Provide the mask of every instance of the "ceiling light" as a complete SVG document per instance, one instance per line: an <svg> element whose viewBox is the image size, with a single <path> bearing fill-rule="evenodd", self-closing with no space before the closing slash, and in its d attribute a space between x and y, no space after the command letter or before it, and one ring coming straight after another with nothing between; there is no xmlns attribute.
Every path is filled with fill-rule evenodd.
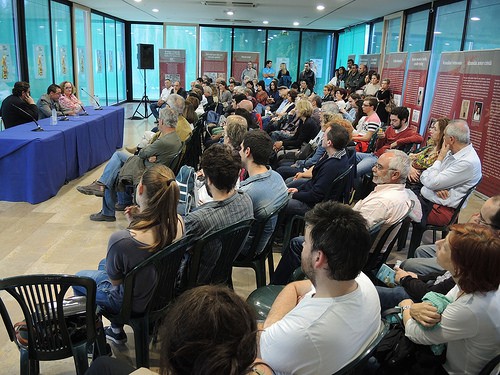
<svg viewBox="0 0 500 375"><path fill-rule="evenodd" d="M478 17L471 17L471 20L474 21L480 21L480 18Z"/></svg>
<svg viewBox="0 0 500 375"><path fill-rule="evenodd" d="M325 8L325 6L323 5L317 5L316 9L320 11L324 10Z"/></svg>
<svg viewBox="0 0 500 375"><path fill-rule="evenodd" d="M300 24L300 23L296 21L294 22L293 23L294 26L299 26Z"/></svg>
<svg viewBox="0 0 500 375"><path fill-rule="evenodd" d="M141 2L143 0L133 0L136 2Z"/></svg>
<svg viewBox="0 0 500 375"><path fill-rule="evenodd" d="M232 11L227 11L226 14L230 16L233 16L234 14L234 12Z"/></svg>
<svg viewBox="0 0 500 375"><path fill-rule="evenodd" d="M436 35L439 35L443 33L439 31L434 31L435 36Z"/></svg>
<svg viewBox="0 0 500 375"><path fill-rule="evenodd" d="M265 20L264 19L263 24L267 24L266 25L270 22L266 20Z"/></svg>
<svg viewBox="0 0 500 375"><path fill-rule="evenodd" d="M151 10L156 13L159 12L159 9L155 8Z"/></svg>

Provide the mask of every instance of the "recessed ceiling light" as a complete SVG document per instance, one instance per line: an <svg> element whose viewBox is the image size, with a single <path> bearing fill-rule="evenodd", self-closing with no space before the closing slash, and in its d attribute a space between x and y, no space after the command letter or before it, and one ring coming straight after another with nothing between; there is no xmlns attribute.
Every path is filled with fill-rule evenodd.
<svg viewBox="0 0 500 375"><path fill-rule="evenodd" d="M471 17L471 20L474 21L480 21L480 18L478 17Z"/></svg>
<svg viewBox="0 0 500 375"><path fill-rule="evenodd" d="M155 8L151 10L156 13L159 12L159 9Z"/></svg>
<svg viewBox="0 0 500 375"><path fill-rule="evenodd" d="M296 21L294 22L293 23L294 26L299 26L300 24L300 23Z"/></svg>
<svg viewBox="0 0 500 375"><path fill-rule="evenodd" d="M139 3L140 2L143 0L134 0L134 1Z"/></svg>
<svg viewBox="0 0 500 375"><path fill-rule="evenodd" d="M324 10L325 8L325 6L320 4L321 5L317 5L316 9L320 11Z"/></svg>
<svg viewBox="0 0 500 375"><path fill-rule="evenodd" d="M267 24L266 25L270 22L266 20L265 20L264 19L263 24Z"/></svg>
<svg viewBox="0 0 500 375"><path fill-rule="evenodd" d="M232 11L227 11L226 14L230 16L233 16L234 14L234 12Z"/></svg>

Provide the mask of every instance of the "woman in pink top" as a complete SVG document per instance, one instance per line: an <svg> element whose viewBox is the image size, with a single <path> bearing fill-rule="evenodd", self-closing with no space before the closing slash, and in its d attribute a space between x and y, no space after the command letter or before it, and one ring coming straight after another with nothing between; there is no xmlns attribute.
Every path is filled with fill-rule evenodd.
<svg viewBox="0 0 500 375"><path fill-rule="evenodd" d="M62 90L62 94L59 99L59 103L61 106L65 114L76 114L82 110L82 103L75 95L75 87L72 83L68 81L63 81L60 86Z"/></svg>

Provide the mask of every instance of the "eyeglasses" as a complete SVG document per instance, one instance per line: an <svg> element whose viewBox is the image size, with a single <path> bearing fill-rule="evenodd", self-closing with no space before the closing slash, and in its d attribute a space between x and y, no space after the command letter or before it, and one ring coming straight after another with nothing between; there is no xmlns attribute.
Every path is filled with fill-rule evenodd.
<svg viewBox="0 0 500 375"><path fill-rule="evenodd" d="M376 163L374 166L377 170L381 170L385 169L392 170L396 170L393 168L386 168L382 165L380 163Z"/></svg>
<svg viewBox="0 0 500 375"><path fill-rule="evenodd" d="M495 229L500 229L499 227L491 223L486 222L483 217L481 212L479 212L479 224L486 226L489 226Z"/></svg>

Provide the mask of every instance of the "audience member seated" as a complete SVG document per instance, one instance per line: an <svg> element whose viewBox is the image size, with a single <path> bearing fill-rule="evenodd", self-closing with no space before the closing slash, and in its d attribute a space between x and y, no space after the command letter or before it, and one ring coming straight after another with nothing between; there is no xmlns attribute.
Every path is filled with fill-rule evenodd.
<svg viewBox="0 0 500 375"><path fill-rule="evenodd" d="M172 94L176 94L180 96L185 99L187 96L187 92L182 88L180 83L179 81L175 81L173 86L173 90Z"/></svg>
<svg viewBox="0 0 500 375"><path fill-rule="evenodd" d="M422 215L421 208L418 199L412 191L405 188L405 183L410 167L410 158L400 150L387 150L379 159L377 163L373 168L373 182L378 185L366 198L357 202L353 208L356 211L360 212L367 221L369 228L382 224L378 239L387 228L405 216L413 201L415 206L409 216L414 220L419 221ZM286 249L274 274L272 284L286 284L294 270L300 266L300 254L304 237L297 237L292 240ZM394 231L386 243L386 248L396 233Z"/></svg>
<svg viewBox="0 0 500 375"><path fill-rule="evenodd" d="M353 359L377 336L380 324L380 305L376 291L370 280L361 271L367 259L370 246L370 239L366 221L361 215L345 205L334 202L325 202L317 205L305 215L306 224L304 248L302 254L302 268L309 280L295 282L288 284L278 296L272 306L260 337L260 352L263 359L279 374L307 374L330 375L341 369Z"/></svg>
<svg viewBox="0 0 500 375"><path fill-rule="evenodd" d="M421 173L420 180L423 186L421 190L421 201L424 214L421 224L423 228L426 223L440 226L448 224L457 206L468 190L479 182L481 178L481 162L470 141L470 132L467 123L462 120L452 120L445 129L444 144L440 151L436 160L433 165Z"/></svg>
<svg viewBox="0 0 500 375"><path fill-rule="evenodd" d="M326 149L326 154L315 166L312 172L312 178L299 187L287 189L292 194L285 211L287 215L303 214L312 208L316 203L321 202L329 191L333 180L347 170L349 166L349 159L345 149L349 141L349 133L343 126L334 123L326 129L323 136L322 145Z"/></svg>
<svg viewBox="0 0 500 375"><path fill-rule="evenodd" d="M158 122L159 115L158 110L165 107L167 103L168 96L172 93L174 88L173 87L170 79L165 79L164 84L165 86L161 92L159 100L155 103L151 103L150 106L151 111L156 120L155 123L159 123Z"/></svg>
<svg viewBox="0 0 500 375"><path fill-rule="evenodd" d="M233 151L230 146L222 144L215 144L204 151L201 161L206 186L208 191L213 196L213 201L203 204L185 217L186 235L192 234L198 237L202 237L241 221L253 218L253 208L251 198L241 191L237 192L235 186L240 172L241 162L239 155ZM198 278L199 283L209 282L217 259L226 254L221 254L221 248L211 242L202 254Z"/></svg>
<svg viewBox="0 0 500 375"><path fill-rule="evenodd" d="M283 139L275 142L273 146L276 152L280 151L282 149L300 149L303 143L307 143L316 136L320 128L319 123L312 117L313 109L311 104L308 100L302 99L297 102L295 110L296 117L298 118L297 126L293 135L289 133L285 134L285 138L279 137L279 133L273 132L270 136L274 139Z"/></svg>
<svg viewBox="0 0 500 375"><path fill-rule="evenodd" d="M47 93L41 96L37 103L39 114L39 119L48 118L52 116L52 109L55 109L57 116L63 116L66 114L61 111L61 107L59 103L59 98L61 95L61 88L55 84L51 84L47 89Z"/></svg>
<svg viewBox="0 0 500 375"><path fill-rule="evenodd" d="M457 285L446 296L448 303L442 298L436 298L436 305L428 302L414 303L410 298L400 302L405 328L405 335L415 343L426 345L446 344L446 361L443 366L447 374L478 374L487 363L500 353L500 327L497 320L500 315L500 272L500 238L498 233L485 226L474 224L461 224L451 226L451 231L445 239L437 242L437 258L440 265L447 271L451 273Z"/></svg>
<svg viewBox="0 0 500 375"><path fill-rule="evenodd" d="M269 96L267 100L267 104L269 105L273 105L274 104L278 101L280 97L279 95L278 84L276 79L275 79L273 80L272 80L269 86L268 94Z"/></svg>
<svg viewBox="0 0 500 375"><path fill-rule="evenodd" d="M62 89L62 94L59 98L59 103L61 107L66 114L77 114L83 110L83 105L81 101L75 96L76 90L75 86L71 82L67 81L63 81L60 85L61 91Z"/></svg>
<svg viewBox="0 0 500 375"><path fill-rule="evenodd" d="M356 147L356 151L361 152L367 152L369 143L373 135L377 132L381 125L380 119L376 112L377 104L378 104L376 99L372 97L368 97L363 100L362 110L365 115L358 122L356 126L355 132L353 134L353 140L357 143Z"/></svg>
<svg viewBox="0 0 500 375"><path fill-rule="evenodd" d="M440 118L431 123L429 130L430 138L429 138L425 147L421 148L415 153L409 154L412 161L410 172L408 179L407 186L419 195L422 185L420 182L420 176L422 172L433 165L444 143L444 131L451 119L445 118Z"/></svg>
<svg viewBox="0 0 500 375"><path fill-rule="evenodd" d="M197 109L199 105L199 101L195 96L189 95L188 96L185 101L185 107L183 112L183 116L187 121L190 125L191 129L195 128L194 127L199 118L197 112L196 114L196 109Z"/></svg>
<svg viewBox="0 0 500 375"><path fill-rule="evenodd" d="M243 166L247 172L249 177L240 183L239 190L247 193L250 197L253 204L254 216L256 220L264 220L273 212L284 204L288 198L287 188L279 174L268 167L269 159L273 151L273 143L267 132L256 130L247 133L243 139L239 153L240 154ZM277 216L272 220L268 221L256 250L256 255L260 254L264 249L276 225ZM251 230L246 246L242 251L242 256L248 255L248 251L255 234L255 230Z"/></svg>
<svg viewBox="0 0 500 375"><path fill-rule="evenodd" d="M141 176L143 171L156 164L160 164L167 165L179 150L182 144L176 132L178 116L171 107L166 107L160 110L159 125L159 132L152 138L150 143L139 151L138 155L130 156L127 152L121 151L116 151L113 155L104 169L103 173L100 178L89 185L85 186L78 186L77 190L83 194L88 195L95 195L99 197L103 197L102 208L100 212L89 216L91 221L115 221L115 209L124 210L127 205L131 203L131 200L123 190L122 181L128 181L135 186L135 179ZM118 203L115 207L117 187L119 188Z"/></svg>
<svg viewBox="0 0 500 375"><path fill-rule="evenodd" d="M195 288L183 293L166 313L163 326L159 329L160 355L160 373L172 375L201 374L215 374L238 375L246 374L263 375L269 375L274 374L270 367L257 358L257 331L256 318L254 312L237 294L227 287L210 285ZM135 369L123 361L104 356L93 362L86 375L127 375L132 373ZM142 367L136 374L158 374Z"/></svg>
<svg viewBox="0 0 500 375"><path fill-rule="evenodd" d="M347 92L345 89L341 88L337 88L335 91L335 102L339 108L340 111L346 108L346 104L345 100L347 97Z"/></svg>
<svg viewBox="0 0 500 375"><path fill-rule="evenodd" d="M219 101L223 106L224 111L231 103L232 99L232 95L230 91L228 90L228 86L226 82L222 79L218 84L219 93L218 95Z"/></svg>
<svg viewBox="0 0 500 375"><path fill-rule="evenodd" d="M375 96L377 92L381 87L380 82L379 84L380 79L380 75L374 72L371 76L369 83L364 87L363 94L366 96Z"/></svg>
<svg viewBox="0 0 500 375"><path fill-rule="evenodd" d="M323 102L334 101L334 98L335 86L331 84L328 84L324 86L323 91L323 96L322 100Z"/></svg>
<svg viewBox="0 0 500 375"><path fill-rule="evenodd" d="M360 85L362 81L361 79L360 81L360 73L358 69L358 65L356 64L352 64L345 81L345 88L351 93L356 91Z"/></svg>
<svg viewBox="0 0 500 375"><path fill-rule="evenodd" d="M363 102L359 94L353 93L348 96L348 102L346 107L340 111L345 119L351 122L353 126L356 126L355 120L359 121L359 120L364 114L362 110L362 106ZM359 118L358 116L359 113Z"/></svg>
<svg viewBox="0 0 500 375"><path fill-rule="evenodd" d="M415 127L409 124L409 110L405 107L397 107L392 110L390 117L390 127L387 128L385 132L379 132L377 141L374 153L357 153L356 157L357 163L357 176L360 178L370 173L370 171L380 156L388 149L401 149L410 144L418 143L419 144L423 142L423 137L420 135Z"/></svg>
<svg viewBox="0 0 500 375"><path fill-rule="evenodd" d="M307 83L305 80L301 80L299 86L299 95L307 97L311 95L311 90L308 88Z"/></svg>
<svg viewBox="0 0 500 375"><path fill-rule="evenodd" d="M144 260L182 236L183 232L183 221L176 212L177 205L179 198L179 190L173 172L163 165L155 165L145 171L136 190L136 197L137 205L126 208L125 215L129 223L128 228L114 233L110 238L106 258L99 263L98 271L79 271L76 276L90 277L95 280L97 285L96 302L99 307L110 313L115 314L119 313L123 300L123 281L127 273ZM137 313L142 313L150 300L157 276L154 270L145 270L137 275L134 289L132 310ZM112 326L105 329L106 337L117 344L123 344L128 340L122 326L110 322ZM75 295L84 295L86 289L79 287L74 287ZM162 117L160 113L160 124Z"/></svg>
<svg viewBox="0 0 500 375"><path fill-rule="evenodd" d="M408 271L414 272L418 275L426 275L432 272L439 272L443 271L442 267L437 263L436 256L436 247L435 243L430 245L423 245L416 249L415 254L415 258L411 258L406 260L402 263L401 267ZM485 201L479 212L478 212L470 217L469 222L474 224L483 225L500 232L500 195L496 195Z"/></svg>
<svg viewBox="0 0 500 375"><path fill-rule="evenodd" d="M289 90L280 85L280 94L284 99L274 115L263 118L263 129L270 133L275 130L278 130L279 124L279 120L283 118L283 116L288 116L291 110L295 109L295 101L299 92L293 89Z"/></svg>
<svg viewBox="0 0 500 375"><path fill-rule="evenodd" d="M20 81L15 83L11 94L4 99L1 106L0 113L5 129L7 129L15 126L33 121L33 118L38 120L38 108L30 94L30 86L28 82Z"/></svg>

